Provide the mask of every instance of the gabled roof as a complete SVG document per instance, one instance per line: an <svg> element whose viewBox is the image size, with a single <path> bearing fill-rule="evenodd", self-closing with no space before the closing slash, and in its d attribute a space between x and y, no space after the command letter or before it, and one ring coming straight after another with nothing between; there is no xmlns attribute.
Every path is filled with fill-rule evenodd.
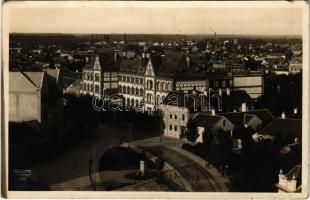
<svg viewBox="0 0 310 200"><path fill-rule="evenodd" d="M296 165L295 167L285 174L285 176L286 176L288 180L292 180L294 176L295 180L296 179L300 176L301 172L301 167L300 165Z"/></svg>
<svg viewBox="0 0 310 200"><path fill-rule="evenodd" d="M42 72L9 72L9 91L33 91L41 88L44 76L44 72L40 71Z"/></svg>
<svg viewBox="0 0 310 200"><path fill-rule="evenodd" d="M120 65L120 72L129 73L134 74L143 75L145 74L146 66L148 59L131 59L123 58Z"/></svg>
<svg viewBox="0 0 310 200"><path fill-rule="evenodd" d="M115 71L119 71L120 62L119 60L115 60L114 50L105 50L107 51L103 51L95 55L91 55L88 62L85 66L84 68L87 69L93 69L97 57L98 57L100 65L102 71L108 71L106 72Z"/></svg>
<svg viewBox="0 0 310 200"><path fill-rule="evenodd" d="M214 115L210 115L202 113L199 113L195 114L192 118L192 119L198 126L205 127L209 127L211 128L223 118L223 116Z"/></svg>
<svg viewBox="0 0 310 200"><path fill-rule="evenodd" d="M284 138L286 138L286 140L292 140L295 138L300 138L301 140L302 132L302 120L296 119L292 119L284 118L286 119L279 118L275 120L271 124L267 126L257 133L263 135L269 135Z"/></svg>
<svg viewBox="0 0 310 200"><path fill-rule="evenodd" d="M263 121L263 126L265 126L269 124L273 121L274 121L274 117L273 116L268 109L262 109L258 110L255 110L243 112L232 112L224 113L220 113L218 114L224 116L227 118L233 123L236 125L243 125L244 121L244 119L245 117L247 121L251 119L248 118L253 118L250 116L256 116Z"/></svg>
<svg viewBox="0 0 310 200"><path fill-rule="evenodd" d="M98 54L99 62L102 70L105 71L113 72L114 71L119 71L120 61L119 63L116 59L115 61L114 49L113 51L108 51L101 53Z"/></svg>

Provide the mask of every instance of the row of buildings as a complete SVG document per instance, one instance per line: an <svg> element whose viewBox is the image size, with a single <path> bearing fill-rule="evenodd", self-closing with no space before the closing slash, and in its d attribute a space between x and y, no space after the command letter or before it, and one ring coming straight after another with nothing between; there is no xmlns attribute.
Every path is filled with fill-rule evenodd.
<svg viewBox="0 0 310 200"><path fill-rule="evenodd" d="M202 92L216 91L229 89L234 91L241 90L245 91L254 99L258 98L263 92L263 72L259 71L252 71L244 70L236 72L223 71L219 72L212 72L205 70L201 62L193 55L187 54L183 52L168 51L163 54L157 55L149 53L143 53L139 58L123 58L118 60L117 56L113 55L116 52L111 51L99 54L90 57L90 61L83 70L83 76L79 93L106 97L113 94L117 94L122 95L125 106L134 108L143 108L143 110L150 112L167 96L169 92L176 91L180 91L187 92L192 90Z"/></svg>

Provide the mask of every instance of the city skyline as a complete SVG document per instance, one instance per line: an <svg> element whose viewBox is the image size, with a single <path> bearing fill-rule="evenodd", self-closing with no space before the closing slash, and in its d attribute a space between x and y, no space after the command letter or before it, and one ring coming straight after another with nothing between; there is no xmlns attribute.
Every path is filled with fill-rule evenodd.
<svg viewBox="0 0 310 200"><path fill-rule="evenodd" d="M47 6L49 7L31 5L24 7L11 7L15 12L10 12L9 25L10 32L19 33L64 33L87 34L165 34L188 35L192 34L201 35L211 35L215 32L219 35L297 35L302 36L302 8L293 4L282 7L262 7L243 9L245 8L231 7L223 8L203 6L199 7L193 5L185 4L189 7L179 6L183 4L176 4L177 6L162 7L163 4L153 7L149 7L151 4L133 6L129 3L126 8L123 4L109 4L91 4L87 6Z"/></svg>

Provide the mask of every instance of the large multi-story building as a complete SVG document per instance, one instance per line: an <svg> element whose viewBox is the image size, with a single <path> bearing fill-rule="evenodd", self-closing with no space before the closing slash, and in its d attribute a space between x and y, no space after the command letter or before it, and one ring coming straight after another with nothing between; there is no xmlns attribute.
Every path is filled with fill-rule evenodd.
<svg viewBox="0 0 310 200"><path fill-rule="evenodd" d="M102 94L103 88L111 94L117 93L116 89L118 88L118 94L123 95L124 105L142 111L153 112L156 106L160 105L169 92L174 91L181 91L186 92L193 90L203 92L208 92L209 90L216 91L229 88L232 90L245 90L253 98L259 97L263 91L263 74L260 72L248 72L244 73L240 72L210 72L204 64L204 60L197 56L187 53L168 50L166 52L154 53L143 53L134 57L123 57L120 62L116 56L112 56L104 57L100 54L93 58L87 66L83 69L82 94L88 94L97 96ZM104 63L111 63L109 67ZM107 59L112 59L112 61L107 61ZM118 62L120 66L118 69Z"/></svg>
<svg viewBox="0 0 310 200"><path fill-rule="evenodd" d="M88 94L92 96L108 96L113 94L117 94L118 90L118 81L119 61L114 51L107 51L102 53L97 54L90 57L86 65L83 69L83 75L81 85L81 89L80 94Z"/></svg>

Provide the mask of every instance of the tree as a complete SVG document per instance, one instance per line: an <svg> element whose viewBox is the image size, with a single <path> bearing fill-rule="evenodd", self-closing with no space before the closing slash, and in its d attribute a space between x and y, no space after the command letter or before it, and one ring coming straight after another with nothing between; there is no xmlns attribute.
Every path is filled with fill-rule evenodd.
<svg viewBox="0 0 310 200"><path fill-rule="evenodd" d="M197 129L197 125L195 121L191 119L188 122L187 126L187 130L186 135L188 140L192 142L195 142L199 135L198 136Z"/></svg>

